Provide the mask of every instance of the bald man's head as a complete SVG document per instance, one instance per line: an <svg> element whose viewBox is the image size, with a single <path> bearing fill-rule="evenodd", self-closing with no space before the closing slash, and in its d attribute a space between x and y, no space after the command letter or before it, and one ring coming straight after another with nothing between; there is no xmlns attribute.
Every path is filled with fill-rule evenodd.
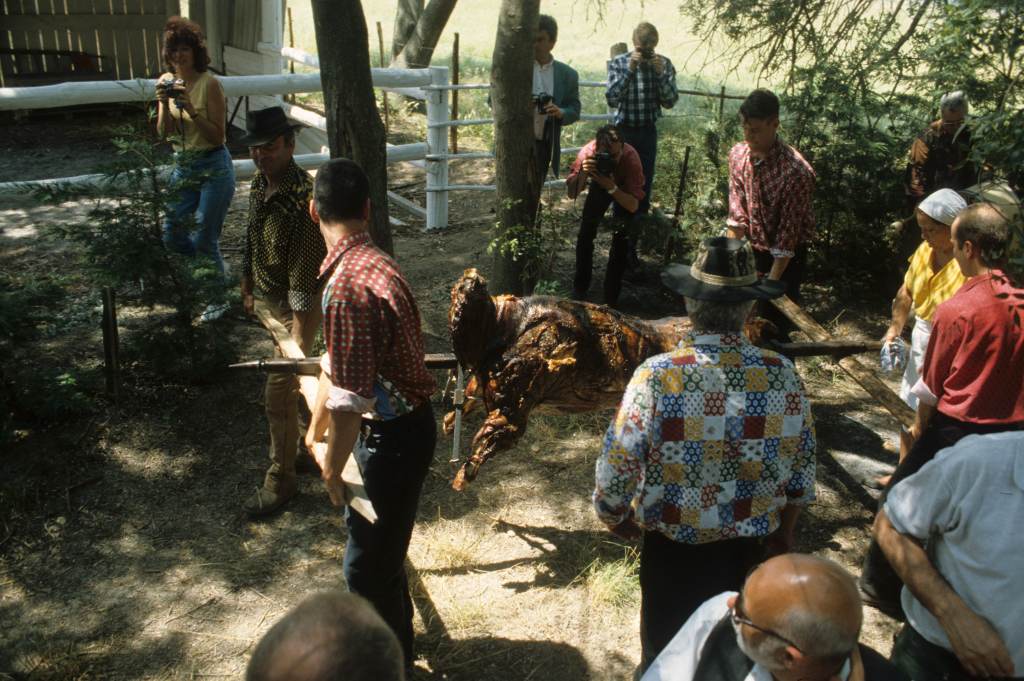
<svg viewBox="0 0 1024 681"><path fill-rule="evenodd" d="M246 681L404 681L402 650L396 636L368 602L355 594L339 592L322 592L308 597L277 622L258 643L247 668Z"/></svg>
<svg viewBox="0 0 1024 681"><path fill-rule="evenodd" d="M806 657L827 661L842 658L850 653L856 645L862 622L862 608L860 596L854 578L836 563L814 556L799 554L785 554L766 561L749 576L743 590L743 610L751 621L793 642ZM758 631L751 635L755 642L759 640ZM781 645L777 637L772 645ZM760 639L771 638L761 634Z"/></svg>

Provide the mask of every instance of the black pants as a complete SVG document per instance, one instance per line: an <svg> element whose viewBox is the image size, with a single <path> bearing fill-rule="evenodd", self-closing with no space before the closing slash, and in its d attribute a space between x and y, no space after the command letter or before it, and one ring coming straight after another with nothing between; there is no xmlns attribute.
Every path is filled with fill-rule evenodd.
<svg viewBox="0 0 1024 681"><path fill-rule="evenodd" d="M366 492L379 517L375 524L349 508L346 518L349 534L344 557L344 573L349 589L369 600L396 634L402 646L407 666L413 662L413 606L404 565L416 515L420 492L432 459L436 440L436 427L430 403L426 403L410 413L389 421L368 421L367 451L359 460Z"/></svg>
<svg viewBox="0 0 1024 681"><path fill-rule="evenodd" d="M780 280L786 286L785 294L798 305L802 303L801 287L806 271L807 245L799 245L793 257L789 262ZM771 321L785 334L795 329L791 322L768 301L762 301L757 304L756 313L760 316ZM756 268L759 274L766 275L770 272L774 262L774 258L769 251L754 250Z"/></svg>
<svg viewBox="0 0 1024 681"><path fill-rule="evenodd" d="M974 677L965 670L953 652L930 642L907 623L895 640L890 658L892 663L914 681L973 681Z"/></svg>
<svg viewBox="0 0 1024 681"><path fill-rule="evenodd" d="M640 633L642 649L641 669L646 670L696 609L706 600L724 591L741 589L748 572L764 557L760 539L740 538L695 545L678 543L655 531L645 531L640 559L641 615Z"/></svg>
<svg viewBox="0 0 1024 681"><path fill-rule="evenodd" d="M614 216L616 220L628 221L632 219L633 215L620 206L607 192L595 184L590 187L584 204L582 217L576 245L576 257L574 281L574 297L583 298L589 289L592 278L594 243L599 225L609 205L614 203ZM615 305L619 298L623 274L626 268L628 249L627 229L619 229L614 232L604 282L604 302L609 305Z"/></svg>
<svg viewBox="0 0 1024 681"><path fill-rule="evenodd" d="M623 141L633 147L639 155L645 179L644 186L644 197L640 202L637 214L647 213L650 205L651 191L656 165L658 133L655 123L645 126L632 126L622 125L618 126Z"/></svg>
<svg viewBox="0 0 1024 681"><path fill-rule="evenodd" d="M544 139L540 140L534 140L534 153L536 165L536 171L539 178L539 184L542 189L550 167L552 158L552 145L550 139Z"/></svg>
<svg viewBox="0 0 1024 681"><path fill-rule="evenodd" d="M898 464L880 498L879 509L883 507L889 490L897 483L917 472L941 450L951 446L969 434L987 434L1021 429L1021 424L981 424L959 421L937 411L920 437L915 443L903 461ZM903 583L891 566L877 542L873 539L866 555L860 580L864 591L899 610L900 593Z"/></svg>

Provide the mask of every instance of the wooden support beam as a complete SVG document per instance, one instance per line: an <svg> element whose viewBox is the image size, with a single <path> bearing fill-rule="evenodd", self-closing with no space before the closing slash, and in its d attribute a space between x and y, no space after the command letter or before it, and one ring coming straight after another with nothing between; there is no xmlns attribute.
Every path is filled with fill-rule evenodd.
<svg viewBox="0 0 1024 681"><path fill-rule="evenodd" d="M838 361L839 366L896 418L899 423L908 428L914 423L916 413L872 372L854 357L844 357ZM774 306L794 324L815 342L824 342L833 340L829 332L785 295L770 301Z"/></svg>
<svg viewBox="0 0 1024 681"><path fill-rule="evenodd" d="M304 353L285 326L261 300L255 300L254 312L262 324L271 334L275 343L286 358L293 359L305 359ZM366 493L362 477L355 455L349 457L342 474L342 479L351 494L352 500L348 503L351 507L372 522L376 522L377 516L372 504ZM300 391L312 413L315 405L318 387L318 377L310 375L299 375ZM326 448L326 443L317 443L315 447L321 455Z"/></svg>

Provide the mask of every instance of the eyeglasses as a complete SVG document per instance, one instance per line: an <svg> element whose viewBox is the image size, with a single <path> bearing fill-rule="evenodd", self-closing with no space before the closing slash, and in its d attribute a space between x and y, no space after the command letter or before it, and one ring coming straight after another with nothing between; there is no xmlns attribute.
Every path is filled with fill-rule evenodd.
<svg viewBox="0 0 1024 681"><path fill-rule="evenodd" d="M744 613L742 607L742 601L743 595L740 593L731 611L730 616L734 625L745 625L754 629L762 633L776 638L791 646L803 654L805 654L796 643L772 630L756 624L749 619Z"/></svg>

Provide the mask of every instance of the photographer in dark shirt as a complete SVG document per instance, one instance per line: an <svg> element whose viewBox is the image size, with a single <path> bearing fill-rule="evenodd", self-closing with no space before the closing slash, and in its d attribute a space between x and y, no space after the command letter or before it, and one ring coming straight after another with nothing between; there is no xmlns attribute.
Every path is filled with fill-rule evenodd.
<svg viewBox="0 0 1024 681"><path fill-rule="evenodd" d="M626 267L628 248L627 228L644 197L644 175L639 155L633 147L623 141L617 127L610 125L599 128L594 139L581 149L566 180L568 197L574 199L589 185L577 238L573 299L585 299L592 277L594 243L598 226L610 204L614 205L613 216L618 224L613 235L604 283L604 303L614 307L618 301L623 273Z"/></svg>

